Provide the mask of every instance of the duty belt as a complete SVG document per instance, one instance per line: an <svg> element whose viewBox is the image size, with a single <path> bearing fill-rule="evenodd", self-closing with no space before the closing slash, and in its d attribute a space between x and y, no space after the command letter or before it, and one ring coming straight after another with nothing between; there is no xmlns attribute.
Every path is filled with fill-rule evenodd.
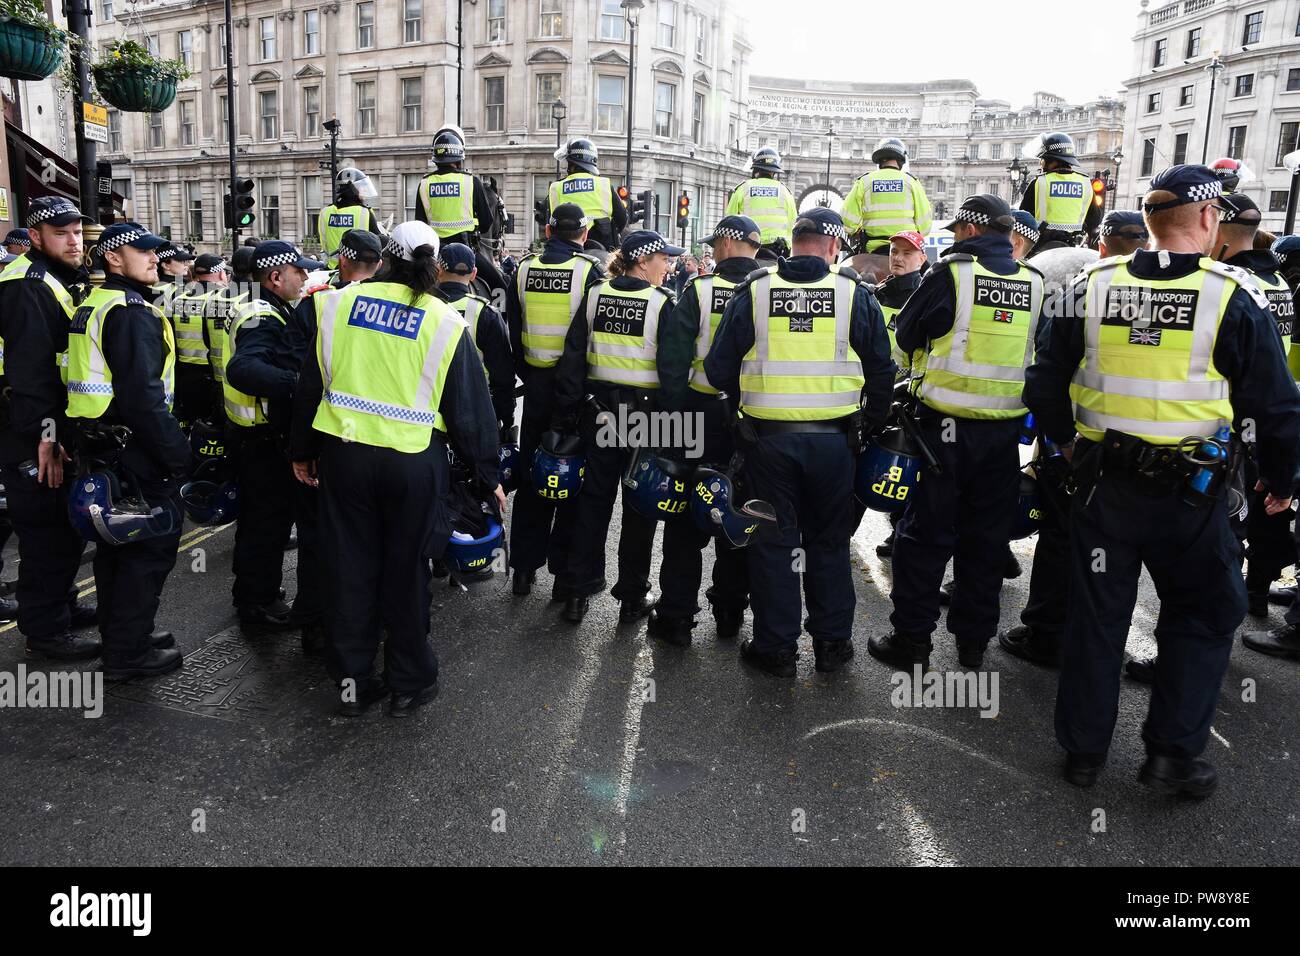
<svg viewBox="0 0 1300 956"><path fill-rule="evenodd" d="M847 431L849 422L847 418L827 420L796 421L759 419L748 415L747 421L752 422L756 433L760 436L783 434L843 434Z"/></svg>

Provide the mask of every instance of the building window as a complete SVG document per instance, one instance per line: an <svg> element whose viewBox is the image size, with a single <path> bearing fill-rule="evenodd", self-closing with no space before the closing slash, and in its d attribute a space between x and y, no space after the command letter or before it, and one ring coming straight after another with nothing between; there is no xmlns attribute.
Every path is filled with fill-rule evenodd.
<svg viewBox="0 0 1300 956"><path fill-rule="evenodd" d="M376 131L376 81L357 81L354 86L357 114L356 126L358 135L374 135Z"/></svg>
<svg viewBox="0 0 1300 956"><path fill-rule="evenodd" d="M419 132L422 128L423 77L403 78L401 82L402 104L402 126L403 132Z"/></svg>
<svg viewBox="0 0 1300 956"><path fill-rule="evenodd" d="M306 238L319 238L317 229L319 212L322 207L321 176L306 176L302 177L303 212L304 216L302 234Z"/></svg>
<svg viewBox="0 0 1300 956"><path fill-rule="evenodd" d="M1143 179L1151 176L1153 172L1155 153L1155 142L1154 138L1149 138L1144 140L1143 145L1143 149L1139 175Z"/></svg>
<svg viewBox="0 0 1300 956"><path fill-rule="evenodd" d="M484 82L485 128L489 132L503 132L505 127L504 121L505 101L505 77L485 77Z"/></svg>
<svg viewBox="0 0 1300 956"><path fill-rule="evenodd" d="M233 55L235 51L227 42L225 23L218 24L218 55L217 57L218 65L223 67L227 65L227 55L228 51ZM237 56L233 56L232 65L237 65Z"/></svg>
<svg viewBox="0 0 1300 956"><path fill-rule="evenodd" d="M1279 191L1270 191L1269 198L1268 211L1274 213L1285 213L1288 204L1289 196L1289 192L1285 190Z"/></svg>
<svg viewBox="0 0 1300 956"><path fill-rule="evenodd" d="M366 49L374 46L374 27L375 3L371 0L357 3L357 49Z"/></svg>
<svg viewBox="0 0 1300 956"><path fill-rule="evenodd" d="M1189 133L1179 133L1175 135L1173 158L1172 165L1178 165L1185 164L1186 162Z"/></svg>
<svg viewBox="0 0 1300 956"><path fill-rule="evenodd" d="M936 145L936 158L940 160L946 160L948 157L948 144L944 143L940 143Z"/></svg>
<svg viewBox="0 0 1300 956"><path fill-rule="evenodd" d="M278 238L280 234L280 191L278 178L260 179L257 184L259 210L263 223L261 234L267 237Z"/></svg>
<svg viewBox="0 0 1300 956"><path fill-rule="evenodd" d="M626 37L626 20L620 5L620 0L601 0L600 26L599 33L600 39L618 41L623 41Z"/></svg>
<svg viewBox="0 0 1300 956"><path fill-rule="evenodd" d="M705 98L704 93L696 92L693 97L693 141L698 144L702 143L703 124L704 120Z"/></svg>
<svg viewBox="0 0 1300 956"><path fill-rule="evenodd" d="M1228 144L1226 153L1228 157L1239 160L1244 157L1245 148L1245 142L1247 127L1243 126L1234 126L1229 129Z"/></svg>
<svg viewBox="0 0 1300 956"><path fill-rule="evenodd" d="M1300 148L1300 122L1283 122L1280 127L1280 132L1276 157L1274 166L1281 166L1283 159L1287 154Z"/></svg>
<svg viewBox="0 0 1300 956"><path fill-rule="evenodd" d="M193 56L192 33L189 29L177 33L177 39L178 57L187 69L193 69Z"/></svg>
<svg viewBox="0 0 1300 956"><path fill-rule="evenodd" d="M279 134L278 123L279 116L278 107L278 91L260 91L258 97L260 124L260 138L264 141L271 141L277 139Z"/></svg>
<svg viewBox="0 0 1300 956"><path fill-rule="evenodd" d="M970 144L969 149L969 158L972 160L979 160L981 148L979 142Z"/></svg>
<svg viewBox="0 0 1300 956"><path fill-rule="evenodd" d="M418 196L424 176L422 173L402 174L402 192L404 208L404 221L408 222L417 220Z"/></svg>
<svg viewBox="0 0 1300 956"><path fill-rule="evenodd" d="M146 36L146 47L151 56L157 57L161 57L160 39L158 35L154 34Z"/></svg>
<svg viewBox="0 0 1300 956"><path fill-rule="evenodd" d="M1164 66L1167 60L1168 50L1168 41L1166 38L1156 39L1154 46L1152 64L1153 67L1160 67Z"/></svg>
<svg viewBox="0 0 1300 956"><path fill-rule="evenodd" d="M128 178L114 178L112 181L112 190L124 199L133 199L132 180Z"/></svg>
<svg viewBox="0 0 1300 956"><path fill-rule="evenodd" d="M624 128L625 88L625 78L621 76L608 76L602 75L597 77L597 109L596 132L622 132Z"/></svg>
<svg viewBox="0 0 1300 956"><path fill-rule="evenodd" d="M1263 19L1264 15L1262 11L1257 11L1246 15L1244 26L1242 41L1243 45L1255 44L1259 42L1261 37Z"/></svg>
<svg viewBox="0 0 1300 956"><path fill-rule="evenodd" d="M303 13L303 55L315 55L320 53L320 23L318 10L308 10Z"/></svg>
<svg viewBox="0 0 1300 956"><path fill-rule="evenodd" d="M562 75L554 73L538 74L536 78L536 105L537 113L536 128L540 130L556 128L556 121L552 116L552 107L555 102L562 97Z"/></svg>
<svg viewBox="0 0 1300 956"><path fill-rule="evenodd" d="M1002 143L992 143L990 149L990 158L993 160L1000 160L1002 157Z"/></svg>
<svg viewBox="0 0 1300 956"><path fill-rule="evenodd" d="M677 17L677 3L672 0L658 0L658 8L659 18L658 22L657 45L664 48L675 49Z"/></svg>
<svg viewBox="0 0 1300 956"><path fill-rule="evenodd" d="M180 145L191 146L195 144L195 115L194 102L191 98L178 101L179 115Z"/></svg>
<svg viewBox="0 0 1300 956"><path fill-rule="evenodd" d="M696 19L697 28L696 37L695 52L696 58L702 61L707 60L709 26L708 21L704 15L697 14Z"/></svg>
<svg viewBox="0 0 1300 956"><path fill-rule="evenodd" d="M121 123L121 114L115 110L110 110L108 114L108 131L109 140L108 145L110 153L122 153Z"/></svg>
<svg viewBox="0 0 1300 956"><path fill-rule="evenodd" d="M1148 94L1146 109L1146 113L1152 113L1159 112L1161 108L1162 93L1158 92Z"/></svg>
<svg viewBox="0 0 1300 956"><path fill-rule="evenodd" d="M487 37L489 42L505 41L506 37L506 0L488 0L487 7Z"/></svg>
<svg viewBox="0 0 1300 956"><path fill-rule="evenodd" d="M218 142L223 143L228 143L230 139L229 124L228 99L226 95L222 94L217 96L217 110L219 121L219 137Z"/></svg>
<svg viewBox="0 0 1300 956"><path fill-rule="evenodd" d="M672 134L672 129L676 86L672 84L663 82L656 82L655 91L654 136L668 139Z"/></svg>
<svg viewBox="0 0 1300 956"><path fill-rule="evenodd" d="M276 59L276 21L274 17L263 17L259 19L260 55L262 61L270 61Z"/></svg>
<svg viewBox="0 0 1300 956"><path fill-rule="evenodd" d="M1247 96L1253 94L1253 90L1254 74L1246 74L1235 77L1234 96L1238 97Z"/></svg>
<svg viewBox="0 0 1300 956"><path fill-rule="evenodd" d="M1186 45L1185 58L1189 59L1200 56L1202 28L1195 28L1188 31Z"/></svg>
<svg viewBox="0 0 1300 956"><path fill-rule="evenodd" d="M149 116L149 142L151 148L162 148L165 144L165 140L163 122L163 116L161 112L152 112L148 114Z"/></svg>
<svg viewBox="0 0 1300 956"><path fill-rule="evenodd" d="M662 235L668 235L675 215L676 204L675 193L672 181L656 180L654 186L656 202L656 216L653 228Z"/></svg>
<svg viewBox="0 0 1300 956"><path fill-rule="evenodd" d="M404 0L403 9L404 31L404 42L409 43L422 41L423 11L423 0Z"/></svg>
<svg viewBox="0 0 1300 956"><path fill-rule="evenodd" d="M172 227L170 197L170 186L166 183L154 183L154 227L153 232L157 235L170 240L172 236Z"/></svg>
<svg viewBox="0 0 1300 956"><path fill-rule="evenodd" d="M1289 68L1288 73L1286 87L1286 91L1296 91L1300 90L1300 68Z"/></svg>
<svg viewBox="0 0 1300 956"><path fill-rule="evenodd" d="M1180 108L1193 105L1194 99L1195 85L1185 85L1180 88L1179 103Z"/></svg>
<svg viewBox="0 0 1300 956"><path fill-rule="evenodd" d="M545 38L557 38L563 36L562 0L539 0L540 6L540 27L539 36Z"/></svg>
<svg viewBox="0 0 1300 956"><path fill-rule="evenodd" d="M304 87L303 94L304 122L303 127L303 138L315 138L320 136L320 86Z"/></svg>
<svg viewBox="0 0 1300 956"><path fill-rule="evenodd" d="M184 189L186 200L187 230L187 238L199 241L203 239L203 223L201 189L201 183L194 180L184 182Z"/></svg>
<svg viewBox="0 0 1300 956"><path fill-rule="evenodd" d="M114 18L114 0L102 0L100 8L101 10L101 20L104 22L112 22Z"/></svg>

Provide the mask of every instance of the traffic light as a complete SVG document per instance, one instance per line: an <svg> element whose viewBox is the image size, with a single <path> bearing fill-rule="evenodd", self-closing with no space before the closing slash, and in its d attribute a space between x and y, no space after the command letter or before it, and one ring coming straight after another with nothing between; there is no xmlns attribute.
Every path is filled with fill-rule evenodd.
<svg viewBox="0 0 1300 956"><path fill-rule="evenodd" d="M620 185L617 189L617 194L620 201L625 209L631 209L630 191L626 185Z"/></svg>
<svg viewBox="0 0 1300 956"><path fill-rule="evenodd" d="M1094 176L1091 182L1093 194L1093 204L1099 207L1105 206L1105 194L1107 187L1107 181L1099 174Z"/></svg>
<svg viewBox="0 0 1300 956"><path fill-rule="evenodd" d="M225 198L225 222L226 228L246 229L252 225L256 217L251 210L256 201L252 194L254 187L254 181L250 179L235 180L233 194L227 194Z"/></svg>
<svg viewBox="0 0 1300 956"><path fill-rule="evenodd" d="M690 216L690 198L684 190L678 198L676 221L678 228L685 228L688 224Z"/></svg>
<svg viewBox="0 0 1300 956"><path fill-rule="evenodd" d="M534 220L540 231L543 230L549 225L549 205L548 200L544 199L534 201Z"/></svg>
<svg viewBox="0 0 1300 956"><path fill-rule="evenodd" d="M628 224L633 224L644 221L648 221L652 216L653 190L646 190L633 197L628 204Z"/></svg>

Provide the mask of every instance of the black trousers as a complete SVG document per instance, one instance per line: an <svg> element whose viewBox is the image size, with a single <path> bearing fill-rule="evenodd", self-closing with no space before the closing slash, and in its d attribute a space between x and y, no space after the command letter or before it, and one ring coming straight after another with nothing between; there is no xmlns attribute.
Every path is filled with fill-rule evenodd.
<svg viewBox="0 0 1300 956"><path fill-rule="evenodd" d="M794 650L803 627L802 604L807 602L807 630L814 638L831 641L850 639L856 598L851 575L849 547L853 515L852 481L854 460L844 435L830 433L812 434L793 433L764 436L746 454L746 471L752 496L768 501L776 508L778 527L762 526L747 547L755 648L769 654Z"/></svg>
<svg viewBox="0 0 1300 956"><path fill-rule="evenodd" d="M1089 489L1081 488L1072 501L1070 532L1071 578L1055 719L1057 739L1068 752L1101 756L1107 752L1117 717L1121 668L1141 571L1145 565L1161 602L1155 631L1160 658L1143 735L1149 753L1182 758L1200 755L1207 741L1234 636L1246 612L1246 592L1240 572L1240 546L1229 525L1226 500L1193 508L1175 495L1152 496L1141 493L1128 480L1107 471L1089 500Z"/></svg>
<svg viewBox="0 0 1300 956"><path fill-rule="evenodd" d="M1246 585L1248 593L1267 594L1269 587L1280 575L1284 568L1296 563L1297 551L1290 526L1293 515L1289 510L1275 515L1268 515L1265 509L1266 492L1253 490L1257 476L1256 469L1250 468L1246 477L1247 511L1245 531L1249 547L1247 566Z"/></svg>
<svg viewBox="0 0 1300 956"><path fill-rule="evenodd" d="M442 554L451 528L444 504L450 481L445 444L437 438L427 450L415 454L329 439L323 447L320 462L319 513L325 632L328 640L327 667L335 681L351 679L362 685L372 676L382 630L385 635L385 680L393 691L408 694L431 684L438 675L438 661L429 640L431 559Z"/></svg>
<svg viewBox="0 0 1300 956"><path fill-rule="evenodd" d="M962 646L984 647L997 631L1003 567L1017 502L1019 474L1019 420L980 420L950 417L945 420L954 423L953 440L944 441L945 419L927 415L920 424L942 467L941 475L925 467L896 531L892 562L893 578L891 623L898 634L927 638L935 629L940 613L939 592L948 560L954 559L954 588L946 626Z"/></svg>
<svg viewBox="0 0 1300 956"><path fill-rule="evenodd" d="M1035 547L1027 603L1020 620L1040 637L1060 639L1065 627L1069 586L1069 520L1070 500L1061 482L1041 473L1038 483L1042 517Z"/></svg>
<svg viewBox="0 0 1300 956"><path fill-rule="evenodd" d="M199 418L213 418L218 410L215 401L216 393L213 383L210 364L206 360L202 365L177 361L175 368L175 399L173 413L177 420L187 427Z"/></svg>
<svg viewBox="0 0 1300 956"><path fill-rule="evenodd" d="M293 515L298 537L296 587L292 610L294 622L302 627L320 624L322 619L320 535L319 526L319 490L294 480L293 491Z"/></svg>
<svg viewBox="0 0 1300 956"><path fill-rule="evenodd" d="M97 544L93 565L96 584L100 631L103 645L102 659L106 665L121 666L138 661L150 652L150 639L165 582L176 562L181 532L180 526L171 534L120 545ZM166 493L174 507L181 512L178 494L174 489ZM146 493L146 500L157 505L160 495Z"/></svg>
<svg viewBox="0 0 1300 956"><path fill-rule="evenodd" d="M577 498L562 505L540 497L533 492L530 477L533 458L542 435L549 427L553 413L555 369L532 369L525 384L520 434L520 486L514 494L510 533L510 564L516 571L534 571L545 565L557 577L562 573L570 552L573 527L576 519Z"/></svg>
<svg viewBox="0 0 1300 956"><path fill-rule="evenodd" d="M278 437L266 425L249 428L231 426L227 432L227 441L236 462L240 499L240 515L236 525L233 555L233 602L237 608L250 608L268 604L278 599L283 575L283 553L293 525L293 500L295 479Z"/></svg>
<svg viewBox="0 0 1300 956"><path fill-rule="evenodd" d="M67 507L67 490L73 477L70 469L65 471L64 484L58 489L52 489L29 478L10 465L0 468L7 497L10 523L18 537L19 568L15 596L19 605L17 616L18 629L26 638L41 641L62 635L69 630L70 610L76 599L75 581L86 543L70 524Z"/></svg>

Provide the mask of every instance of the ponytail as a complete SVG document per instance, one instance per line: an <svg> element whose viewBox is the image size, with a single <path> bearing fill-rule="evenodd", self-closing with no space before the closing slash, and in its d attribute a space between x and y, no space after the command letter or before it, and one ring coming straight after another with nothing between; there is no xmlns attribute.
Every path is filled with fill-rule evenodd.
<svg viewBox="0 0 1300 956"><path fill-rule="evenodd" d="M432 245L424 244L414 250L414 259L409 261L400 257L393 253L385 253L384 258L383 279L404 285L413 290L409 304L414 304L419 297L432 294L438 289L438 257Z"/></svg>
<svg viewBox="0 0 1300 956"><path fill-rule="evenodd" d="M629 269L630 265L624 257L621 250L616 250L608 256L606 263L606 268L607 272L611 277L615 277L625 275Z"/></svg>

